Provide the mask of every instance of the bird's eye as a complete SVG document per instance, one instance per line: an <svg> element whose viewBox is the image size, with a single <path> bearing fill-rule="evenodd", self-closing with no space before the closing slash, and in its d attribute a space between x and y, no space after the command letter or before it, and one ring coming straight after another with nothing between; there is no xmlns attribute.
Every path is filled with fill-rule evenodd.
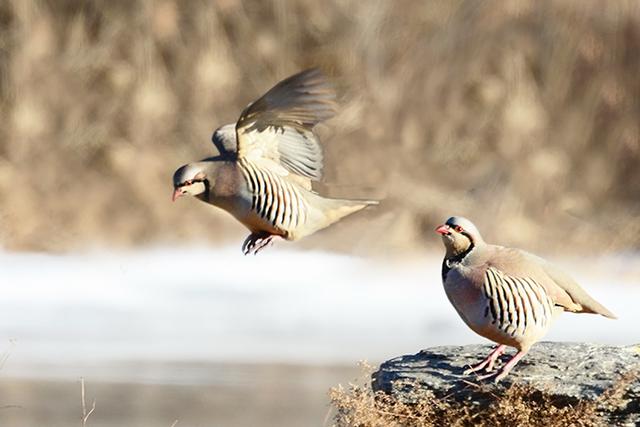
<svg viewBox="0 0 640 427"><path fill-rule="evenodd" d="M458 232L462 232L463 230L464 229L460 226L459 225L455 226L455 231Z"/></svg>

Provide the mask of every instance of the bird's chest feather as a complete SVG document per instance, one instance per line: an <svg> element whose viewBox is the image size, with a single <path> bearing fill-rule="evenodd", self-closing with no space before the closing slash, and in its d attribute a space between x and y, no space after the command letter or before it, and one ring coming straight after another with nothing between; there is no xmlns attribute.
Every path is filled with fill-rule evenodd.
<svg viewBox="0 0 640 427"><path fill-rule="evenodd" d="M234 165L226 165L220 168L209 192L209 196L207 202L225 210L230 213L237 219L251 229L253 228L246 224L251 206L251 197L247 193L245 183L241 174Z"/></svg>
<svg viewBox="0 0 640 427"><path fill-rule="evenodd" d="M474 284L477 282L474 279L480 274L472 269L460 264L452 264L447 265L445 260L443 264L443 284L447 296L456 309L468 308L482 303L482 292L480 288Z"/></svg>
<svg viewBox="0 0 640 427"><path fill-rule="evenodd" d="M443 283L446 295L451 303L465 323L475 331L481 335L485 335L479 330L484 322L483 317L487 302L482 289L482 278L483 274L482 269L472 268L462 265L452 265L449 270Z"/></svg>
<svg viewBox="0 0 640 427"><path fill-rule="evenodd" d="M244 181L242 175L234 165L225 165L218 171L212 191L214 198L229 198L239 196L244 185Z"/></svg>

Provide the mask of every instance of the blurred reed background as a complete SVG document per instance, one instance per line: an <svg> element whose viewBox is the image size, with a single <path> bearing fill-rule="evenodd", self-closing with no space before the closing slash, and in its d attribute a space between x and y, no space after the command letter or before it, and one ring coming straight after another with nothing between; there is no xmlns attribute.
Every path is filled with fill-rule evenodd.
<svg viewBox="0 0 640 427"><path fill-rule="evenodd" d="M551 338L629 344L637 341L637 296L640 240L640 3L636 1L556 0L460 1L358 0L214 0L0 0L0 246L0 312L0 350L7 348L8 359L0 357L0 424L15 427L74 425L81 414L78 377L87 377L88 405L94 395L98 405L87 426L175 426L329 425L327 388L358 376L357 359L377 361L432 345L481 341L461 324L439 288L441 244L432 229L451 214L470 216L489 240L574 260L570 271L621 318L614 334L606 321L587 316L564 323ZM318 129L325 148L326 180L317 188L328 195L384 199L382 204L295 244L281 244L258 257L242 258L239 247L247 232L227 214L189 198L170 204L173 171L184 163L210 155L210 133L219 125L235 121L243 108L284 77L312 65L322 67L339 88L340 114ZM419 262L410 266L385 262L390 254L401 258L417 250ZM320 251L375 256L370 260Z"/></svg>
<svg viewBox="0 0 640 427"><path fill-rule="evenodd" d="M9 249L64 250L99 245L121 246L202 240L214 243L236 241L246 232L226 214L190 200L170 205L171 176L177 165L209 155L212 129L236 119L241 109L278 80L305 67L321 66L340 88L342 106L339 115L320 130L327 154L326 193L384 198L384 205L367 216L364 226L354 219L302 245L372 253L408 250L439 244L430 231L450 213L471 216L490 239L538 250L606 251L639 248L640 236L640 7L637 1L379 1L154 1L4 0L0 2L0 228L2 244Z"/></svg>

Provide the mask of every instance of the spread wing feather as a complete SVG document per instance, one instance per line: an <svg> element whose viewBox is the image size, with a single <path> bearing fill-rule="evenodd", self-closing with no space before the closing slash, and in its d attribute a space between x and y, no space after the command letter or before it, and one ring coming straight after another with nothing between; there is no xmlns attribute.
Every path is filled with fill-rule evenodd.
<svg viewBox="0 0 640 427"><path fill-rule="evenodd" d="M323 160L322 151L318 139L312 130L316 124L333 116L336 110L335 91L319 69L309 69L292 76L280 82L259 99L248 106L242 113L236 125L237 145L238 158L254 159L264 157L278 162L295 174L318 181L322 175Z"/></svg>

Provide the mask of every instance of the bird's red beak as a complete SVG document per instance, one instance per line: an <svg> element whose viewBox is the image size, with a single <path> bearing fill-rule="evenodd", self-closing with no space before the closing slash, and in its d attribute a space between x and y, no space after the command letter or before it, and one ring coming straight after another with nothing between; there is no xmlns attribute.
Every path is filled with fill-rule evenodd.
<svg viewBox="0 0 640 427"><path fill-rule="evenodd" d="M172 201L175 202L175 200L183 195L181 188L175 188L172 197Z"/></svg>
<svg viewBox="0 0 640 427"><path fill-rule="evenodd" d="M436 233L443 235L447 235L451 234L449 230L449 226L448 226L445 224L438 226L435 230Z"/></svg>

